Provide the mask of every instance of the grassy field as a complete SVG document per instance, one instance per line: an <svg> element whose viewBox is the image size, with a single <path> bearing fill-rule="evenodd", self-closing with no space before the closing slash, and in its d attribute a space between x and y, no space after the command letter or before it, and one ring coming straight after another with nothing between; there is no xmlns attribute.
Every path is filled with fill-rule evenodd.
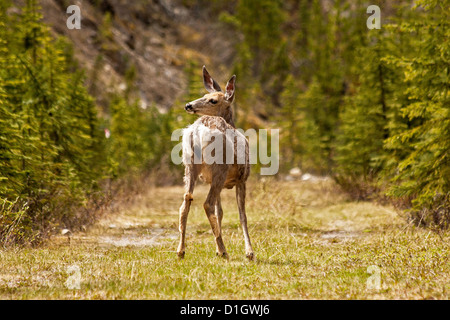
<svg viewBox="0 0 450 320"><path fill-rule="evenodd" d="M250 235L257 260L251 263L245 259L244 244L233 190L223 190L222 201L224 211L223 236L230 258L226 260L215 256L214 239L202 205L208 190L204 185L197 186L191 211L188 220L186 258L179 261L175 252L178 242L178 212L183 192L183 187L153 188L114 208L115 213L108 216L85 232L75 234L69 239L60 235L43 247L0 250L0 299L448 299L450 295L449 235L435 233L408 225L405 219L389 207L366 202L350 202L328 181L309 181L275 182L268 180L260 182L251 182L248 187L247 204Z"/></svg>

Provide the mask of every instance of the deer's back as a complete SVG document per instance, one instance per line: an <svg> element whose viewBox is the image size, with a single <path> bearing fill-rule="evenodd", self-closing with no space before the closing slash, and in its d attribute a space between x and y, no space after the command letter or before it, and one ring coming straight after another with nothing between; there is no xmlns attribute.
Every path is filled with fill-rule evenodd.
<svg viewBox="0 0 450 320"><path fill-rule="evenodd" d="M214 176L222 174L226 176L225 188L231 188L239 182L245 182L250 174L249 153L249 146L248 141L243 134L225 121L222 117L212 116L202 116L183 131L183 161L184 165L193 165L197 167L200 173L200 178L210 184ZM222 144L222 150L223 154L222 163L212 163L212 160L207 161L211 155L211 148L207 148L218 139ZM233 151L232 162L227 161L227 152ZM230 161L231 155L228 155ZM201 163L199 160L201 155Z"/></svg>

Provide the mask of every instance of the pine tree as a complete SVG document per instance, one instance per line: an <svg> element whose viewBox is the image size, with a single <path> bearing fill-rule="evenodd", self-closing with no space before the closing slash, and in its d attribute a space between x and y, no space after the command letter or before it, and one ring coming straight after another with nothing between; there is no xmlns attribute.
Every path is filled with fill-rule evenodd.
<svg viewBox="0 0 450 320"><path fill-rule="evenodd" d="M6 16L2 6L2 15L10 27L6 30L2 29L2 41L7 41L0 52L0 86L2 109L2 120L0 124L0 142L0 148L5 149L2 153L2 178L1 197L11 200L18 199L29 206L21 223L30 235L37 240L62 222L68 226L83 216L75 213L75 209L86 202L96 183L101 179L104 166L100 160L104 154L95 104L84 87L82 74L74 72L69 48L66 41L53 39L47 26L43 24L39 6L36 0L28 0L21 13L13 16Z"/></svg>
<svg viewBox="0 0 450 320"><path fill-rule="evenodd" d="M237 44L237 53L234 66L234 72L239 80L239 90L240 94L236 96L236 104L244 108L250 98L256 94L261 93L263 97L269 103L263 103L257 112L264 114L274 114L274 106L279 106L279 98L284 80L288 73L289 65L287 57L286 43L283 39L282 32L285 15L280 1L266 0L239 0L236 6L235 14L231 16L226 14L222 14L222 20L233 25L242 38Z"/></svg>
<svg viewBox="0 0 450 320"><path fill-rule="evenodd" d="M21 185L20 173L15 167L15 163L21 159L16 153L15 148L21 139L20 132L17 124L18 120L16 115L12 111L8 104L8 96L3 86L10 84L4 81L4 72L0 71L0 159L0 199L15 196L14 189ZM7 18L6 11L10 4L2 2L0 6L0 70L3 70L9 60L9 53L7 49L7 39L8 35L6 26Z"/></svg>
<svg viewBox="0 0 450 320"><path fill-rule="evenodd" d="M401 31L415 34L418 39L415 44L413 57L404 56L396 60L397 65L403 69L405 73L404 82L407 88L405 92L408 99L407 104L401 108L402 116L408 120L408 128L392 137L387 143L387 147L393 149L401 149L406 155L399 159L398 172L394 179L396 183L390 190L390 195L401 197L412 197L413 211L417 219L425 223L438 225L446 227L450 224L450 163L449 159L450 145L450 100L449 93L450 73L449 69L450 53L449 39L450 33L449 23L450 1L439 1L423 0L416 4L426 10L420 22L401 24Z"/></svg>
<svg viewBox="0 0 450 320"><path fill-rule="evenodd" d="M375 36L368 35L372 41L368 41L368 46L358 48L356 61L358 80L356 87L350 89L354 94L346 96L340 114L340 124L336 142L336 154L335 159L337 164L334 175L337 182L356 197L362 199L366 198L379 189L381 181L380 173L385 167L386 152L383 148L385 139L390 136L389 127L389 120L392 116L391 104L393 99L392 95L393 89L391 85L397 74L382 62L382 55L388 51L388 40L379 32L375 31Z"/></svg>

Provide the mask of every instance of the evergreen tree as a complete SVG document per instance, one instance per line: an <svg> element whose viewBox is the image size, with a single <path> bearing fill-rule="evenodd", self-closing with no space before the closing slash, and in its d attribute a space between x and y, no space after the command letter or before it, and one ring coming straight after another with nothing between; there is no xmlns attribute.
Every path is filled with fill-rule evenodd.
<svg viewBox="0 0 450 320"><path fill-rule="evenodd" d="M236 31L240 33L242 40L237 43L237 54L234 67L234 72L239 80L239 90L240 94L236 96L236 103L240 108L245 110L249 100L261 94L268 103L260 104L256 103L260 108L254 111L264 114L274 114L273 106L279 106L279 98L284 80L288 73L289 65L287 57L286 43L283 39L282 32L285 15L280 1L266 0L238 0L234 16L223 14L221 19L235 26Z"/></svg>
<svg viewBox="0 0 450 320"><path fill-rule="evenodd" d="M406 155L399 159L398 172L394 179L395 183L390 190L391 195L399 197L411 197L415 216L424 223L435 224L447 227L450 222L450 163L449 159L450 145L450 100L449 93L450 73L449 69L450 53L450 46L448 41L450 34L449 22L450 1L441 1L421 0L416 4L426 10L420 22L403 23L400 27L401 31L415 34L418 40L415 44L413 57L404 56L398 59L393 59L398 67L405 71L404 82L407 88L405 92L409 102L401 108L402 115L408 120L408 128L389 139L386 146L391 149L401 149Z"/></svg>
<svg viewBox="0 0 450 320"><path fill-rule="evenodd" d="M0 87L2 120L0 124L1 174L0 198L27 203L27 209L23 217L21 226L27 230L29 236L37 240L60 224L71 225L83 217L74 211L87 201L97 182L101 179L105 164L101 160L104 152L99 129L96 107L83 85L83 75L74 71L69 48L66 41L53 39L47 26L43 24L39 6L36 0L28 0L20 13L12 16L6 15L6 6L1 7L2 22L10 26L6 31L3 27L1 41L5 43L0 52Z"/></svg>
<svg viewBox="0 0 450 320"><path fill-rule="evenodd" d="M379 174L385 167L386 152L383 148L384 140L390 136L389 127L389 120L391 116L392 89L388 86L397 75L382 62L382 55L388 50L387 41L379 31L366 47L360 47L357 52L356 67L358 74L358 81L356 87L349 90L355 94L346 96L345 101L340 113L340 125L336 142L336 167L334 175L338 183L358 198L367 198L379 188L380 178Z"/></svg>

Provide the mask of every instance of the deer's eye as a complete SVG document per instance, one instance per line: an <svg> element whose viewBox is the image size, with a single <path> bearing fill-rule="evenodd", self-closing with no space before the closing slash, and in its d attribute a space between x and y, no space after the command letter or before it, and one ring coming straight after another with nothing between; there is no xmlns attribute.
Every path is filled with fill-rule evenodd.
<svg viewBox="0 0 450 320"><path fill-rule="evenodd" d="M218 101L213 99L212 98L209 102L213 104L217 104Z"/></svg>

